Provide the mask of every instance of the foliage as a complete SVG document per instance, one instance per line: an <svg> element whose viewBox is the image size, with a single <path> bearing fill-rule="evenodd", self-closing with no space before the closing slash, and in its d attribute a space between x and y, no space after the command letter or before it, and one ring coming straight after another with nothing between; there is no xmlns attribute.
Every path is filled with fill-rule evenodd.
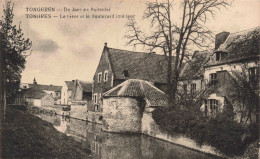
<svg viewBox="0 0 260 159"><path fill-rule="evenodd" d="M3 59L2 60L4 76L4 84L6 92L6 96L9 97L13 96L17 91L18 90L21 77L22 70L25 68L25 51L29 50L30 49L32 44L29 39L24 39L21 27L13 24L13 16L14 18L13 10L13 6L10 1L5 3L5 7L3 10L4 13L1 20L0 21L0 33L3 37L1 45Z"/></svg>
<svg viewBox="0 0 260 159"><path fill-rule="evenodd" d="M157 124L164 130L171 134L182 134L193 139L199 144L205 143L210 145L216 148L225 154L231 156L235 155L240 154L245 146L242 140L242 137L245 132L245 128L240 124L234 121L234 114L228 111L219 114L215 117L210 118L203 115L201 111L194 106L189 108L185 107L178 109L172 107L162 108L155 109L152 115Z"/></svg>
<svg viewBox="0 0 260 159"><path fill-rule="evenodd" d="M244 146L242 140L242 136L245 132L245 128L240 124L235 121L234 120L232 116L235 115L229 112L225 112L220 114L219 114L214 118L210 118L205 128L206 128L207 133L205 136L205 142L216 148L225 154L230 155L230 156L239 154L240 155L243 151Z"/></svg>
<svg viewBox="0 0 260 159"><path fill-rule="evenodd" d="M241 67L242 71L235 71L235 70L231 72L232 74L231 78L227 81L226 80L227 85L226 89L226 93L229 97L233 101L235 109L234 109L236 114L240 116L240 123L248 123L248 119L252 125L254 122L252 118L252 116L258 113L259 109L259 98L258 94L256 90L258 90L259 76L258 69L260 68L257 68L255 74L249 78L249 67L245 64L246 65L241 65ZM258 121L257 119L256 122Z"/></svg>

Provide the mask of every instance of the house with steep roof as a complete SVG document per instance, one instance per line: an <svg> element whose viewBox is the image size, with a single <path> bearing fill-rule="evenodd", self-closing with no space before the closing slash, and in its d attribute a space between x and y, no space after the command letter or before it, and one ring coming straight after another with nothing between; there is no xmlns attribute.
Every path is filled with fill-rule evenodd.
<svg viewBox="0 0 260 159"><path fill-rule="evenodd" d="M164 91L167 89L166 81L167 77L167 59L164 55L160 55L155 53L138 52L109 48L106 42L100 59L100 60L93 78L93 103L92 107L88 108L91 111L95 111L102 112L102 104L100 103L100 99L104 93L121 83L129 79L139 79L146 80L150 82L155 86L160 89Z"/></svg>
<svg viewBox="0 0 260 159"><path fill-rule="evenodd" d="M204 67L209 61L211 55L213 51L211 50L207 50L203 51L195 51L190 60L189 58L184 65L184 66L180 73L180 76L178 84L179 84L178 90L181 91L186 94L187 93L191 93L199 91L204 88L205 83L204 82Z"/></svg>
<svg viewBox="0 0 260 159"><path fill-rule="evenodd" d="M61 104L64 105L70 105L72 101L71 96L72 98L72 92L74 85L75 80L71 80L73 81L64 81L62 85L61 94Z"/></svg>
<svg viewBox="0 0 260 159"><path fill-rule="evenodd" d="M71 98L72 103L79 104L89 104L91 102L92 98L92 84L93 83L84 81L78 80L76 79L73 83L72 93Z"/></svg>
<svg viewBox="0 0 260 159"><path fill-rule="evenodd" d="M41 90L34 89L32 88L28 88L30 89L25 89L21 91L16 95L15 102L17 104L24 104L34 106L40 107L45 106L53 106L54 104L54 98L49 94Z"/></svg>
<svg viewBox="0 0 260 159"><path fill-rule="evenodd" d="M143 113L146 108L164 107L168 106L167 99L167 95L162 91L147 81L136 79L129 79L108 91L103 94L103 108L102 117L103 115L102 129L106 131L113 132L131 132L140 133L142 125L142 119Z"/></svg>
<svg viewBox="0 0 260 159"><path fill-rule="evenodd" d="M212 88L213 88L208 98L207 98L202 106L202 110L208 115L211 115L223 110L226 107L232 107L236 112L236 101L230 97L231 92L227 92L229 84L228 81L235 77L235 72L240 72L245 71L247 77L250 81L254 83L255 79L259 76L259 50L260 46L259 44L260 30L260 26L255 28L234 33L223 32L216 35L215 46L215 50L210 57L209 61L207 63L204 67L205 72L204 73L205 82ZM256 87L259 84L255 83Z"/></svg>

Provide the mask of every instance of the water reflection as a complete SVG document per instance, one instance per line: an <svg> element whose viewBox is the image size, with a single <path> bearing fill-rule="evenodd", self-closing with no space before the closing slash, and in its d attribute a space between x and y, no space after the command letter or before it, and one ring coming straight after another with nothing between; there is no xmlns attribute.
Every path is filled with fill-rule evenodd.
<svg viewBox="0 0 260 159"><path fill-rule="evenodd" d="M38 114L37 116L48 122L52 123L57 130L68 135L73 137L77 140L81 142L85 145L90 149L92 153L92 157L96 159L179 159L194 158L201 159L216 158L215 156L211 156L179 146L160 140L150 137L144 135L136 134L122 134L106 133L101 130L101 125L89 123L89 122L73 119L67 119L60 116L53 116L45 114Z"/></svg>

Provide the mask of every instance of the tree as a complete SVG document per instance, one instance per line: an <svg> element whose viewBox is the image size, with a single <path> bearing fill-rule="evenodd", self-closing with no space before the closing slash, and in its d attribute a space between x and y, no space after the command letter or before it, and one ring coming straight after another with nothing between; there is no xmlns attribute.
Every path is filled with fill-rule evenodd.
<svg viewBox="0 0 260 159"><path fill-rule="evenodd" d="M258 114L259 112L259 96L257 90L258 92L259 82L259 73L258 68L251 68L252 70L254 69L254 75L249 75L250 70L249 66L245 64L240 67L242 67L242 71L237 71L233 70L231 73L233 74L228 82L227 80L228 84L226 90L233 102L234 109L236 114L240 117L240 123L247 123L249 120L250 124L252 124L256 122L257 125L259 123L257 115L255 121L252 120L252 116Z"/></svg>
<svg viewBox="0 0 260 159"><path fill-rule="evenodd" d="M6 99L9 98L14 97L15 94L18 90L21 77L21 74L25 67L25 58L29 55L26 51L31 49L32 43L29 39L24 39L21 27L13 24L13 18L14 16L13 11L13 7L14 5L10 2L6 2L5 4L5 8L3 9L3 13L4 13L1 20L0 21L0 34L2 34L1 48L2 56L1 61L1 65L3 76L3 91L1 95L1 101L3 101L4 108L5 110L6 103Z"/></svg>
<svg viewBox="0 0 260 159"><path fill-rule="evenodd" d="M188 56L188 46L194 45L200 48L206 48L210 46L207 42L213 40L212 32L204 25L210 17L213 18L220 9L224 7L225 8L231 4L225 0L184 0L181 4L182 12L181 19L181 23L174 21L172 16L175 12L172 12L173 8L173 2L168 1L160 3L159 1L153 2L147 2L147 7L144 13L144 18L150 20L151 27L154 31L150 35L146 35L137 25L134 19L131 19L127 25L129 28L129 34L125 37L129 39L127 44L135 46L140 45L148 48L151 53L155 49L159 49L163 52L166 57L168 62L167 71L167 80L169 99L169 104L172 104L175 100L180 70L182 69L185 58ZM174 66L172 66L172 62L174 62Z"/></svg>

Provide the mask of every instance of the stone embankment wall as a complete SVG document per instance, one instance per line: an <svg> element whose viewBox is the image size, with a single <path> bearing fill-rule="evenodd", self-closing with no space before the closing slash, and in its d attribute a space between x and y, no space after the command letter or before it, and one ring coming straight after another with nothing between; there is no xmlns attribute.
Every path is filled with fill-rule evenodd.
<svg viewBox="0 0 260 159"><path fill-rule="evenodd" d="M193 140L186 137L182 135L175 135L177 136L170 135L164 131L161 130L152 117L152 111L156 108L146 108L143 114L142 123L142 133L146 135L147 135L160 139L176 144L190 148L196 150L206 153L212 154L220 156L224 156L218 152L214 150L216 149L212 147L207 145L199 145Z"/></svg>
<svg viewBox="0 0 260 159"><path fill-rule="evenodd" d="M141 131L141 121L142 115L138 106L138 102L136 99L127 97L110 97L112 98L107 98L103 99L103 106L104 104L103 111L103 124L102 128L104 131L113 132L133 132L140 133Z"/></svg>
<svg viewBox="0 0 260 159"><path fill-rule="evenodd" d="M101 119L102 113L101 112L97 112L87 111L86 117L87 121L95 123L102 124L102 117Z"/></svg>
<svg viewBox="0 0 260 159"><path fill-rule="evenodd" d="M71 105L70 116L70 117L83 120L87 120L87 106L83 105Z"/></svg>

